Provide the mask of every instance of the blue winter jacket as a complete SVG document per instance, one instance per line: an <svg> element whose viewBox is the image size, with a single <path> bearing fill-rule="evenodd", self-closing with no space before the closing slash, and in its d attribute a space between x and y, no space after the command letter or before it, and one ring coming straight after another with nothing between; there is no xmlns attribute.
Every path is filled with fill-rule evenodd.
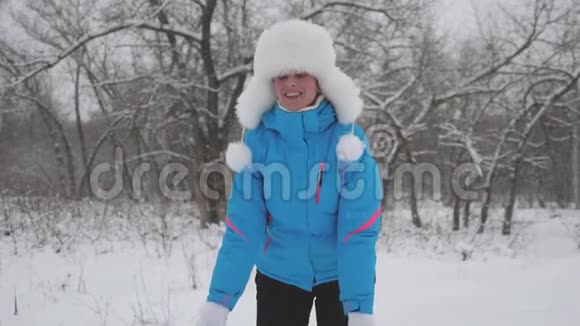
<svg viewBox="0 0 580 326"><path fill-rule="evenodd" d="M382 185L379 169L371 154L364 132L359 126L355 126L355 134L368 145L359 161L349 162L338 161L335 148L340 137L351 132L352 126L338 123L333 105L324 99L315 109L302 112L288 112L276 105L262 116L261 123L256 129L246 132L244 140L253 153L253 164L235 175L230 196L227 203L226 230L212 277L208 301L219 303L233 309L245 288L254 265L266 276L311 292L314 285L337 280L345 313L355 311L365 313L373 313L376 256L375 246L379 230L381 211Z"/></svg>

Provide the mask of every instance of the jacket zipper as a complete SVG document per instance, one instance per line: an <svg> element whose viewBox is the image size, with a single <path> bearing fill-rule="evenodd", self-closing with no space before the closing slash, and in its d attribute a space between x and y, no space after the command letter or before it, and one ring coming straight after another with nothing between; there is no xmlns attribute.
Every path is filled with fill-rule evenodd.
<svg viewBox="0 0 580 326"><path fill-rule="evenodd" d="M317 181L317 185L315 198L315 202L317 205L319 204L321 187L322 183L322 179L324 166L324 162L320 162L319 167L320 165L319 169Z"/></svg>
<svg viewBox="0 0 580 326"><path fill-rule="evenodd" d="M317 283L316 282L316 277L314 267L314 265L312 261L311 249L310 228L309 218L308 211L308 201L304 201L305 207L305 211L306 217L305 215L307 225L308 243L308 257L311 267L313 274L313 284ZM306 146L307 159L306 160L306 172L310 171L309 170L309 146L308 142L304 136L303 140Z"/></svg>

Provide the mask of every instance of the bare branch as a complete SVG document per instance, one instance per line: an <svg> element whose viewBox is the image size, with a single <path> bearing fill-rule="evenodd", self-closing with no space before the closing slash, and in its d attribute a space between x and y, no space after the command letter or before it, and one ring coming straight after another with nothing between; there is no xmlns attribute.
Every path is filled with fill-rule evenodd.
<svg viewBox="0 0 580 326"><path fill-rule="evenodd" d="M206 6L202 1L198 0L191 0L191 1L199 6L202 10L203 11L204 11L208 8Z"/></svg>
<svg viewBox="0 0 580 326"><path fill-rule="evenodd" d="M165 25L157 24L145 21L132 21L126 26L132 28L138 28L151 30L159 32L170 32L174 34L182 37L192 42L197 43L201 43L201 39L202 39L201 35L192 32L187 29L175 25L169 24Z"/></svg>
<svg viewBox="0 0 580 326"><path fill-rule="evenodd" d="M523 134L527 136L530 134L531 130L538 120L542 117L546 110L548 110L553 104L555 102L561 97L570 91L577 83L580 78L580 70L574 74L574 78L570 80L570 81L555 92L549 97L535 115L533 119L529 122Z"/></svg>
<svg viewBox="0 0 580 326"><path fill-rule="evenodd" d="M100 87L116 85L131 83L137 81L144 79L151 78L153 77L148 75L144 75L142 76L137 76L132 78L116 80L100 81L101 82L92 83L88 86L95 87Z"/></svg>
<svg viewBox="0 0 580 326"><path fill-rule="evenodd" d="M377 110L384 110L391 106L395 102L401 98L408 90L415 86L418 81L421 75L417 75L404 86L400 89L394 94L390 97L383 101L379 100L372 94L368 91L362 91L363 95L367 97L373 101L378 106Z"/></svg>
<svg viewBox="0 0 580 326"><path fill-rule="evenodd" d="M539 17L536 16L534 20L532 29L523 44L516 49L513 53L495 65L483 70L465 82L463 83L463 87L474 84L481 80L490 76L509 64L517 57L529 48L533 43L540 35L544 31L542 30L538 31L538 27Z"/></svg>
<svg viewBox="0 0 580 326"><path fill-rule="evenodd" d="M300 17L305 20L311 19L325 11L325 9L337 6L341 6L365 10L365 11L381 13L391 21L396 21L396 19L392 17L389 11L396 10L402 7L383 7L385 8L378 7L374 7L364 4L354 2L342 1L332 1L321 5L313 9L309 12Z"/></svg>
<svg viewBox="0 0 580 326"><path fill-rule="evenodd" d="M373 54L363 50L357 48L353 46L338 40L336 40L335 39L334 44L342 47L353 52L367 56L371 57L376 60L380 59L378 58L374 55Z"/></svg>
<svg viewBox="0 0 580 326"><path fill-rule="evenodd" d="M251 64L245 64L233 68L229 70L218 76L218 80L220 84L231 78L237 77L238 75L243 74L247 74L251 72L252 68Z"/></svg>
<svg viewBox="0 0 580 326"><path fill-rule="evenodd" d="M152 13L149 17L149 19L152 19L159 15L167 6L171 0L165 0L156 10L156 11Z"/></svg>
<svg viewBox="0 0 580 326"><path fill-rule="evenodd" d="M11 88L20 84L42 72L53 67L90 41L127 28L128 26L125 24L121 25L118 25L93 34L89 34L83 37L60 54L55 59L28 73L14 82L6 86L4 86L0 89L7 88Z"/></svg>
<svg viewBox="0 0 580 326"><path fill-rule="evenodd" d="M182 154L176 153L172 151L168 150L159 150L157 151L153 151L134 156L128 159L127 162L131 162L136 160L140 160L145 158L148 157L162 155L166 155L184 160L190 162L195 163L196 161L192 158Z"/></svg>
<svg viewBox="0 0 580 326"><path fill-rule="evenodd" d="M165 25L155 24L143 21L131 21L105 29L95 33L90 33L82 37L67 49L58 54L56 58L26 74L14 82L5 86L0 87L0 89L11 88L16 86L35 76L40 73L53 67L89 42L95 39L123 30L131 28L139 28L162 32L172 32L189 40L196 42L201 42L200 36L189 31L177 27Z"/></svg>

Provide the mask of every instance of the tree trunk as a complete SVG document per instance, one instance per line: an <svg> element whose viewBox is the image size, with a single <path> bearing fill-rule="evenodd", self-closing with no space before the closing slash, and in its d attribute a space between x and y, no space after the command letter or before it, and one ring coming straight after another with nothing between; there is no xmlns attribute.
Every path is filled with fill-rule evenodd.
<svg viewBox="0 0 580 326"><path fill-rule="evenodd" d="M89 168L87 164L88 160L87 159L87 154L86 145L83 127L81 118L80 113L80 105L79 101L80 91L79 86L81 69L82 67L80 63L77 66L75 78L75 97L74 101L76 118L76 122L77 130L79 137L80 146L83 165L84 170L88 170ZM75 193L80 197L81 195L81 191L80 186L78 189L74 189Z"/></svg>
<svg viewBox="0 0 580 326"><path fill-rule="evenodd" d="M63 137L62 142L64 144L64 148L67 159L67 169L69 180L69 193L68 197L71 198L78 199L76 188L77 190L77 187L74 164L73 155L70 144L63 131L62 133Z"/></svg>
<svg viewBox="0 0 580 326"><path fill-rule="evenodd" d="M70 198L70 197L74 196L74 192L76 185L74 171L74 164L72 161L72 152L70 146L63 129L62 125L49 109L36 99L32 99L41 113L44 122L54 143L54 150L59 176L59 182L63 196ZM69 179L68 190L67 187L67 173ZM61 146L64 145L64 152Z"/></svg>
<svg viewBox="0 0 580 326"><path fill-rule="evenodd" d="M417 197L415 183L413 179L410 185L410 205L412 217L412 223L415 227L420 228L423 226L418 210ZM405 149L405 153L407 160L407 162L413 164L417 164L413 157L411 151L409 142L405 140L402 145Z"/></svg>
<svg viewBox="0 0 580 326"><path fill-rule="evenodd" d="M543 209L547 208L546 207L545 198L546 189L545 188L546 181L547 182L544 177L544 172L546 171L542 170L538 171L537 183L535 188L535 192L532 195L534 200L538 202L538 206Z"/></svg>
<svg viewBox="0 0 580 326"><path fill-rule="evenodd" d="M210 223L211 223L211 219L208 206L209 205L200 183L201 175L199 166L193 165L192 170L194 171L192 180L193 180L192 188L193 192L192 196L197 200L195 200L196 206L199 212L199 217L202 228L207 228Z"/></svg>
<svg viewBox="0 0 580 326"><path fill-rule="evenodd" d="M576 122L573 127L573 138L572 142L573 150L573 162L572 166L573 170L573 183L575 208L580 210L580 119L576 119Z"/></svg>
<svg viewBox="0 0 580 326"><path fill-rule="evenodd" d="M64 156L63 158L61 147L58 140L58 137L53 134L53 131L49 131L49 132L54 143L54 148L55 158L57 165L59 185L63 196L67 198L66 172L64 166Z"/></svg>
<svg viewBox="0 0 580 326"><path fill-rule="evenodd" d="M219 116L219 95L218 91L220 84L217 75L211 43L212 38L211 27L215 10L217 5L217 0L206 0L201 23L202 34L201 43L201 53L203 65L209 89L206 93L207 99L207 110L214 116ZM208 141L204 143L205 162L210 162L215 160L224 151L227 137L220 130L218 120L208 115L206 121L208 134L206 136ZM214 199L206 198L207 210L208 215L204 217L207 222L214 223L218 223L222 220L225 213L225 208L226 202L222 196L218 199ZM212 190L225 195L225 182L214 174L209 176L207 181ZM203 202L203 199L197 202Z"/></svg>
<svg viewBox="0 0 580 326"><path fill-rule="evenodd" d="M224 220L225 214L225 201L220 199L221 200L209 200L207 201L208 207L208 218L210 222L216 224L223 220Z"/></svg>
<svg viewBox="0 0 580 326"><path fill-rule="evenodd" d="M485 228L485 224L487 223L490 205L491 203L492 188L492 184L490 183L486 188L484 192L484 198L481 210L480 217L480 225L478 231L479 235L483 233Z"/></svg>
<svg viewBox="0 0 580 326"><path fill-rule="evenodd" d="M522 164L522 156L515 158L514 174L511 180L510 190L507 205L505 209L504 215L504 219L502 227L502 235L510 235L511 231L515 201L517 193L517 189L518 177Z"/></svg>
<svg viewBox="0 0 580 326"><path fill-rule="evenodd" d="M465 229L468 229L470 224L470 211L471 201L469 200L467 200L464 206L463 215L463 224Z"/></svg>
<svg viewBox="0 0 580 326"><path fill-rule="evenodd" d="M460 218L461 202L459 197L455 194L453 196L453 219L452 230L455 231L459 231L460 227Z"/></svg>
<svg viewBox="0 0 580 326"><path fill-rule="evenodd" d="M383 207L383 209L387 209L389 204L388 198L389 188L388 164L389 163L384 163L381 172L382 189L383 197L381 203L381 207Z"/></svg>
<svg viewBox="0 0 580 326"><path fill-rule="evenodd" d="M172 32L165 32L168 41L170 45L172 55L171 56L172 59L171 64L169 71L170 73L177 69L181 72L185 71L185 67L181 59L176 35ZM158 20L161 25L167 25L171 23L165 10L160 10L157 16ZM149 3L154 8L158 8L162 5L160 0L150 0Z"/></svg>
<svg viewBox="0 0 580 326"><path fill-rule="evenodd" d="M546 141L547 153L550 157L551 162L552 182L548 183L554 187L548 187L548 191L551 189L556 197L556 201L561 208L567 206L568 199L567 199L565 187L565 182L569 177L566 172L566 165L558 159L560 154L556 149L553 143L548 125L547 125L545 117L542 117L540 121L540 125L545 136ZM546 189L546 183L542 182L544 180L539 180L542 189ZM539 197L542 194L538 194Z"/></svg>
<svg viewBox="0 0 580 326"><path fill-rule="evenodd" d="M412 223L415 227L420 228L422 227L422 223L418 210L417 199L416 194L415 183L411 181L410 201L412 217Z"/></svg>

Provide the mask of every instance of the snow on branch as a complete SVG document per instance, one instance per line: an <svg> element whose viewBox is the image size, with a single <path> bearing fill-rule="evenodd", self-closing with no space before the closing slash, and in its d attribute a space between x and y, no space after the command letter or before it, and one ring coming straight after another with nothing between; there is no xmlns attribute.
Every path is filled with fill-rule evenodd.
<svg viewBox="0 0 580 326"><path fill-rule="evenodd" d="M439 126L447 133L439 137L443 140L449 140L439 143L443 146L452 147L461 147L465 149L469 154L473 163L476 165L479 175L483 176L482 164L484 160L482 156L478 152L473 144L473 140L470 134L459 130L454 124L450 123L444 123Z"/></svg>
<svg viewBox="0 0 580 326"><path fill-rule="evenodd" d="M150 16L151 19L159 15L168 5L171 0L165 0L162 4L158 6L158 7Z"/></svg>
<svg viewBox="0 0 580 326"><path fill-rule="evenodd" d="M506 90L507 87L513 82L509 81L497 88L492 88L464 87L453 89L444 94L440 96L434 97L427 103L423 107L419 114L417 114L412 124L418 124L422 122L433 110L442 104L456 98L461 97L472 95L483 94L489 94L500 93Z"/></svg>
<svg viewBox="0 0 580 326"><path fill-rule="evenodd" d="M237 76L241 74L246 74L251 72L252 68L251 64L245 64L233 68L223 73L218 76L218 80L220 84L225 81L229 79Z"/></svg>
<svg viewBox="0 0 580 326"><path fill-rule="evenodd" d="M363 95L367 97L378 106L377 109L380 110L384 110L391 106L391 105L397 101L410 89L415 86L419 79L422 74L418 74L404 86L401 88L394 94L383 101L382 101L377 98L367 90L363 91Z"/></svg>
<svg viewBox="0 0 580 326"><path fill-rule="evenodd" d="M368 5L354 2L346 1L332 1L321 5L313 9L309 12L303 15L301 18L306 20L311 19L325 11L325 9L338 6L347 7L365 10L367 11L380 13L382 14L392 21L397 21L390 13L390 11L402 8L400 6L392 7L375 7Z"/></svg>
<svg viewBox="0 0 580 326"><path fill-rule="evenodd" d="M573 74L573 78L566 84L553 93L551 95L538 111L533 118L528 124L524 132L523 133L526 137L530 134L532 129L537 122L550 107L560 98L570 91L577 84L580 77L580 70L579 70Z"/></svg>
<svg viewBox="0 0 580 326"><path fill-rule="evenodd" d="M550 157L546 156L539 156L535 157L524 157L522 161L536 168L541 169L548 169L550 165L551 160Z"/></svg>
<svg viewBox="0 0 580 326"><path fill-rule="evenodd" d="M339 46L350 51L367 56L372 58L378 60L379 58L371 53L368 52L357 48L351 45L341 41L335 39L334 44Z"/></svg>
<svg viewBox="0 0 580 326"><path fill-rule="evenodd" d="M114 80L107 80L89 84L92 87L100 87L118 85L122 84L126 84L138 81L144 79L150 78L153 76L147 75L140 75L142 76L138 76L126 79Z"/></svg>
<svg viewBox="0 0 580 326"><path fill-rule="evenodd" d="M511 155L522 155L522 150L527 143L528 136L529 136L535 125L548 109L552 107L554 103L574 88L580 78L580 69L574 73L568 83L551 93L547 100L543 104L539 110L535 113L533 118L526 125L523 132L519 133L523 138L519 140L516 151L508 154ZM502 155L502 150L510 135L514 134L516 129L516 124L524 117L529 114L532 109L536 107L536 103L532 103L522 110L521 110L519 114L511 120L507 128L504 130L503 135L497 144L489 166L485 184L489 186L498 164L500 157L505 157L507 154Z"/></svg>
<svg viewBox="0 0 580 326"><path fill-rule="evenodd" d="M157 156L161 155L168 156L184 160L185 161L196 163L194 159L188 156L181 154L168 150L158 150L156 151L152 151L140 154L127 159L127 162L130 162L147 158L148 157Z"/></svg>
<svg viewBox="0 0 580 326"><path fill-rule="evenodd" d="M200 34L192 32L182 27L170 24L165 24L165 25L143 21L130 21L128 27L138 28L150 30L160 32L169 32L182 37L192 42L197 43L201 43L202 37Z"/></svg>

